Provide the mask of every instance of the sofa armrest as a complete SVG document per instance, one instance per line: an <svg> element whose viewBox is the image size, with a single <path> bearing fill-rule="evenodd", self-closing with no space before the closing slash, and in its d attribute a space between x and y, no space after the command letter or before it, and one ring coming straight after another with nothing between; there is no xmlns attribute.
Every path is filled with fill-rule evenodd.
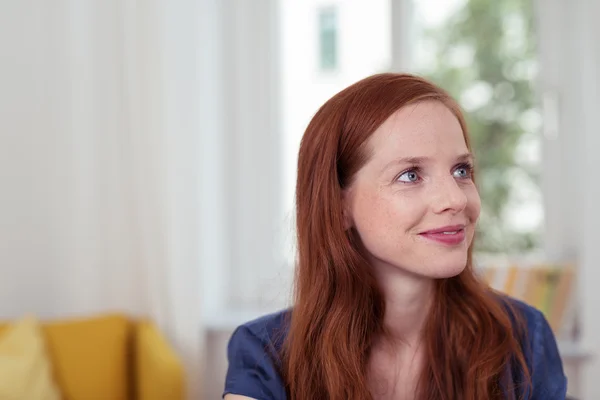
<svg viewBox="0 0 600 400"><path fill-rule="evenodd" d="M182 364L174 351L153 323L144 321L139 323L136 328L135 351L136 389L138 400L184 400L184 374Z"/></svg>

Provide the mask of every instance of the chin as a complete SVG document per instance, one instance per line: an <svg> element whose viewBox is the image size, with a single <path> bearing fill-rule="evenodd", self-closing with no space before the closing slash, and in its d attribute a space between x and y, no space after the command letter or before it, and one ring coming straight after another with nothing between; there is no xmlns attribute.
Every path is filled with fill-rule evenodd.
<svg viewBox="0 0 600 400"><path fill-rule="evenodd" d="M461 265L463 266L455 267L447 267L442 270L435 271L435 273L430 276L431 278L440 279L446 279L454 277L459 275L465 270L466 266L467 265Z"/></svg>
<svg viewBox="0 0 600 400"><path fill-rule="evenodd" d="M453 257L441 258L439 265L431 265L428 275L433 278L440 279L450 278L458 275L463 272L466 268L467 260L467 255L458 257L457 256Z"/></svg>

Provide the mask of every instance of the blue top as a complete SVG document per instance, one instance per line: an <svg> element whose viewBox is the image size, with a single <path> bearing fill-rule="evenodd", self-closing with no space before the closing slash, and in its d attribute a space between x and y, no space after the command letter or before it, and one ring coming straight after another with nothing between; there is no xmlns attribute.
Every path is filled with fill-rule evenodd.
<svg viewBox="0 0 600 400"><path fill-rule="evenodd" d="M290 310L285 310L273 314L267 315L238 327L234 332L228 344L228 358L229 364L223 396L228 393L242 395L259 400L287 400L284 383L277 371L280 362L277 358L287 331L287 323ZM521 302L515 301L517 309L521 310L526 320L529 340L529 346L524 346L526 362L531 372L533 395L530 400L562 400L566 399L567 381L563 371L562 363L554 336L543 314L534 308Z"/></svg>

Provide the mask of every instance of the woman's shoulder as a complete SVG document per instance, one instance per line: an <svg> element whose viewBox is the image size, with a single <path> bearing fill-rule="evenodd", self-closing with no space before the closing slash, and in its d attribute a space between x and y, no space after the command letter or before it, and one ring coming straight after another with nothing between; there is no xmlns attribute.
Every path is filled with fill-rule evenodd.
<svg viewBox="0 0 600 400"><path fill-rule="evenodd" d="M285 309L276 312L270 313L244 323L237 328L237 330L245 331L259 338L266 343L271 343L278 344L287 334L289 323L289 319L291 315L291 309Z"/></svg>
<svg viewBox="0 0 600 400"><path fill-rule="evenodd" d="M224 394L232 393L254 398L285 399L285 386L280 376L281 366L280 354L285 339L287 335L291 311L287 309L262 316L238 326L231 336L227 347L228 367Z"/></svg>
<svg viewBox="0 0 600 400"><path fill-rule="evenodd" d="M527 333L540 328L546 320L542 312L536 308L518 299L505 295L500 295L501 299L508 308L513 318L515 313L519 321L525 322ZM517 319L513 319L514 323L516 323Z"/></svg>
<svg viewBox="0 0 600 400"><path fill-rule="evenodd" d="M521 325L524 330L524 334L520 336L524 353L530 372L534 399L565 399L567 382L555 336L544 314L534 307L522 301L504 295L503 300L509 307L511 313L517 313L518 318L514 319L516 325L518 320L522 321Z"/></svg>
<svg viewBox="0 0 600 400"><path fill-rule="evenodd" d="M517 318L513 318L515 326L520 321L525 331L525 335L522 340L527 340L533 350L542 345L556 346L556 340L553 332L544 314L536 308L520 300L508 296L504 296L506 304L510 306L510 312L513 317L516 312Z"/></svg>
<svg viewBox="0 0 600 400"><path fill-rule="evenodd" d="M276 312L270 313L244 323L237 327L230 339L229 346L249 346L253 343L261 345L263 350L277 363L279 363L279 355L288 332L289 322L291 315L291 309L285 309Z"/></svg>

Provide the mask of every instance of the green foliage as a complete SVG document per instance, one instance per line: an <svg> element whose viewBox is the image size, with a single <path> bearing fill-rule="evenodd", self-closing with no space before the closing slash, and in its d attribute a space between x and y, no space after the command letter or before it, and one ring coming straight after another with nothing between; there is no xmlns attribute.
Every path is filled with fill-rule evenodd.
<svg viewBox="0 0 600 400"><path fill-rule="evenodd" d="M483 205L478 235L477 250L488 252L524 252L537 246L538 232L515 232L506 222L505 213L514 185L514 168L524 169L530 179L537 184L538 170L525 165L519 165L515 157L517 147L524 134L528 134L520 123L522 115L537 107L533 88L536 70L536 59L532 0L469 0L442 26L427 33L427 40L435 44L435 56L432 63L424 67L423 74L450 92L466 108L466 115L477 165L477 179Z"/></svg>

